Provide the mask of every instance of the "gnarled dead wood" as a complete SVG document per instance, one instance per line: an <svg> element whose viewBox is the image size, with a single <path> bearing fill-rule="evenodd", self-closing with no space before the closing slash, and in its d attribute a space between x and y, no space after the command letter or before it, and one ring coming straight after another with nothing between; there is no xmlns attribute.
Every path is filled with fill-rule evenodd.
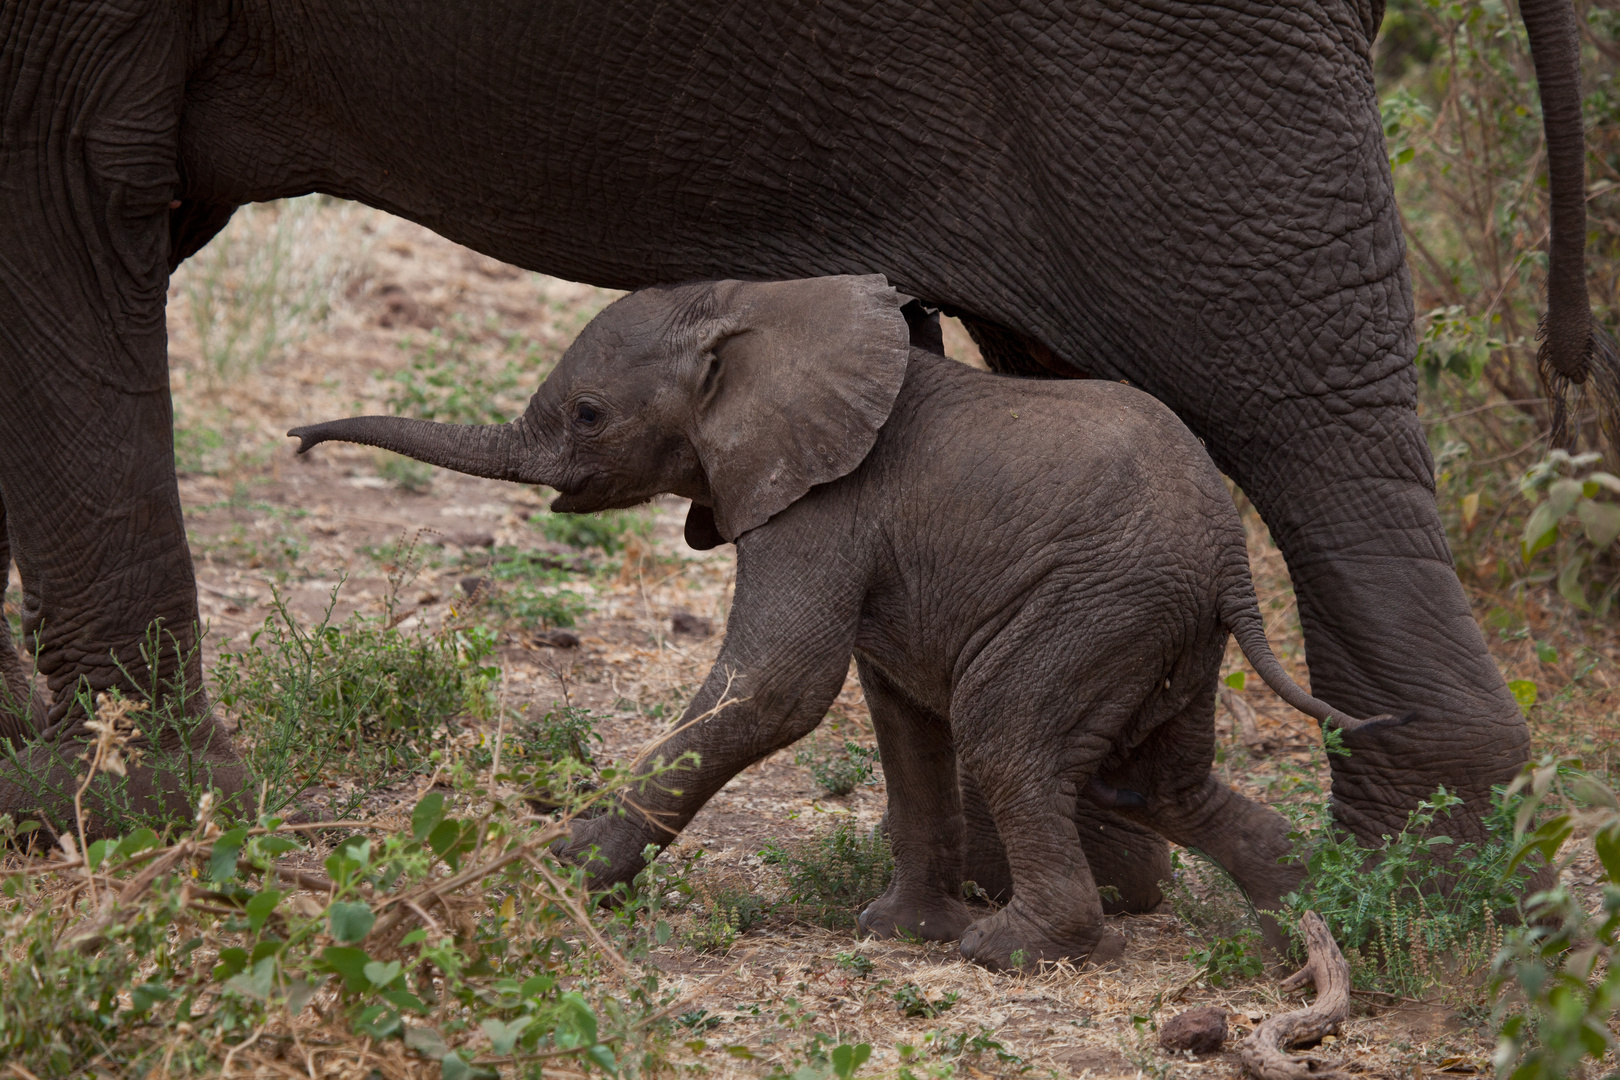
<svg viewBox="0 0 1620 1080"><path fill-rule="evenodd" d="M1306 966L1280 984L1288 992L1312 982L1318 992L1314 1001L1305 1008L1268 1018L1240 1045L1241 1059L1246 1070L1260 1080L1323 1080L1345 1077L1326 1063L1310 1057L1294 1057L1285 1051L1298 1044L1314 1041L1337 1030L1350 1011L1350 975L1348 963L1334 941L1323 919L1313 911L1307 911L1301 919L1308 955Z"/></svg>

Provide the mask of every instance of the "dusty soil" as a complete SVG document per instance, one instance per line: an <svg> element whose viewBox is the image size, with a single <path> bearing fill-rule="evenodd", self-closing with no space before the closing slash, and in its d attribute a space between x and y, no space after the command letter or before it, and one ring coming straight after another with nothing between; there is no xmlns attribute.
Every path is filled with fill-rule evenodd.
<svg viewBox="0 0 1620 1080"><path fill-rule="evenodd" d="M464 335L467 355L491 372L514 334L532 343L538 373L612 294L506 267L410 224L361 208L317 203L246 218L232 226L242 252L296 228L289 272L322 291L324 311L287 318L276 346L250 364L210 361L195 316L205 267L184 267L173 288L170 320L182 446L203 446L202 460L180 480L208 632L208 659L242 641L267 618L273 588L304 618L317 617L343 575L337 614L379 610L390 587L366 548L418 538L426 565L398 597L407 618L431 625L467 599L461 587L491 543L578 556L549 543L526 520L545 503L535 490L440 472L414 493L390 479L385 455L331 444L299 458L281 434L288 426L363 411L384 411L414 348ZM873 1071L897 1067L900 1043L941 1061L950 1036L985 1034L1018 1060L1000 1060L993 1049L963 1058L957 1072L973 1075L1143 1076L1236 1074L1236 1041L1258 1019L1288 1007L1268 976L1220 989L1202 984L1185 958L1192 941L1172 913L1114 920L1130 942L1124 960L1106 970L1059 971L1036 977L993 975L964 962L949 947L870 942L775 915L719 955L670 944L656 960L685 996L681 1011L704 1010L719 1021L687 1055L719 1074L762 1074L815 1031L874 1045ZM523 627L506 633L498 652L509 706L547 708L565 695L599 712L608 753L626 757L677 714L717 653L734 574L730 548L694 553L680 539L685 504L671 498L656 504L653 543L574 587L590 599L577 648L549 648ZM696 874L772 897L782 885L757 855L767 841L805 836L836 814L873 825L885 804L881 779L842 799L825 797L789 749L743 772L702 811L678 845L707 851ZM1325 1053L1345 1067L1388 1077L1485 1070L1490 1048L1478 1015L1454 1007L1477 996L1461 990L1426 1003L1361 1001L1362 1012ZM1251 796L1266 799L1284 771L1309 769L1315 727L1274 698L1251 673L1244 693L1270 752L1250 753L1220 712L1227 774ZM1208 1003L1228 1007L1235 1024L1225 1052L1200 1060L1171 1060L1140 1039L1132 1017L1159 1017ZM1298 626L1281 558L1251 511L1251 551L1271 639L1297 679L1307 680ZM1573 673L1540 661L1525 639L1506 639L1492 629L1490 638L1508 674L1564 687ZM893 1002L894 986L913 982L932 1000L955 992L956 1004L933 1019L904 1019ZM842 736L873 743L859 685L851 678L834 711ZM1608 741L1591 720L1613 710L1613 694L1584 692L1589 697L1561 707L1557 720ZM1481 593L1481 618L1508 605L1533 620L1557 621L1531 603ZM675 634L671 619L682 611L710 621L714 635ZM834 962L839 953L862 953L876 966L863 978ZM253 271L233 263L210 271L240 290ZM376 810L413 795L416 778L380 798ZM971 343L953 327L951 350L971 362ZM751 1047L752 1059L722 1051L722 1044ZM1245 666L1233 647L1228 671ZM531 388L512 390L516 409Z"/></svg>

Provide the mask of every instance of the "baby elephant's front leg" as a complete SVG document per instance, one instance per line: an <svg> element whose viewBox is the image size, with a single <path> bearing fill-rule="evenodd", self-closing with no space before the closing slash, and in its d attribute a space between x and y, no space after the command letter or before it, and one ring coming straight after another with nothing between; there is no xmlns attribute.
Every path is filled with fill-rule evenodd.
<svg viewBox="0 0 1620 1080"><path fill-rule="evenodd" d="M587 861L593 889L630 881L646 864L642 853L648 845L664 848L726 782L747 766L809 734L826 714L847 676L863 585L847 574L848 560L826 559L818 549L800 552L767 524L739 540L737 588L725 644L704 685L672 733L644 752L637 771L643 778L600 816L575 822L564 854Z"/></svg>

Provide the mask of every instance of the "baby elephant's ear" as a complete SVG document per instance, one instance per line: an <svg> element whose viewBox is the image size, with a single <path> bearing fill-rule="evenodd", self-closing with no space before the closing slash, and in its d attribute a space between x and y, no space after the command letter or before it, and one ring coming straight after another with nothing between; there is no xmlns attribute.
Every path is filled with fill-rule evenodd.
<svg viewBox="0 0 1620 1080"><path fill-rule="evenodd" d="M871 449L900 389L908 362L909 332L896 295L881 275L828 277L769 283L716 282L712 307L718 333L691 375L697 420L692 440L708 476L718 532L729 541L764 522L816 486L852 472Z"/></svg>

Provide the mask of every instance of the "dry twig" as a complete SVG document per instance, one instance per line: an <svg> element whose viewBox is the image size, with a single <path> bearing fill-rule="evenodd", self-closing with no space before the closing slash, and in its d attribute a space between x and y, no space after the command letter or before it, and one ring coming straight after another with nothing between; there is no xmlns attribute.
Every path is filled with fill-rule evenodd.
<svg viewBox="0 0 1620 1080"><path fill-rule="evenodd" d="M1313 911L1306 911L1300 922L1305 935L1308 959L1304 968L1281 983L1283 991L1294 991L1309 982L1316 986L1317 997L1309 1006L1265 1019L1241 1045L1241 1059L1246 1070L1260 1080L1328 1080L1345 1076L1322 1061L1308 1057L1295 1057L1285 1052L1296 1044L1311 1042L1336 1031L1349 1012L1350 973L1348 964L1321 917Z"/></svg>

